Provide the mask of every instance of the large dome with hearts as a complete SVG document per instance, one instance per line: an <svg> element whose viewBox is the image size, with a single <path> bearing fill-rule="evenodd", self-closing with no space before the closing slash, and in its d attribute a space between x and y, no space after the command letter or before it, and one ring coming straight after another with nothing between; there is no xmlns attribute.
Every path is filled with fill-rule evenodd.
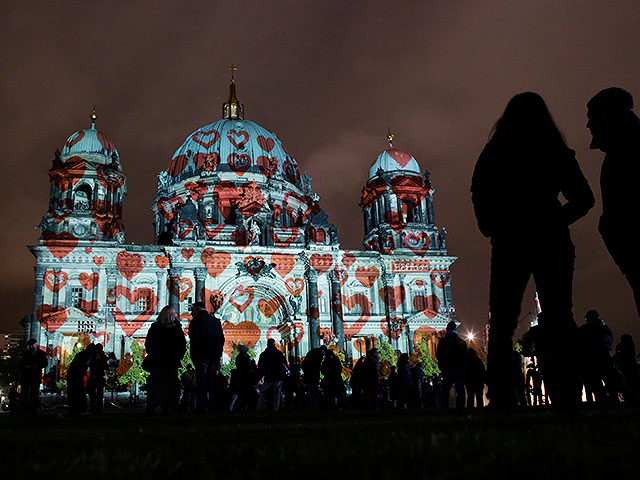
<svg viewBox="0 0 640 480"><path fill-rule="evenodd" d="M300 173L295 159L289 155L282 143L274 133L270 132L254 122L239 118L225 118L200 128L189 135L181 147L177 149L166 172L168 183L176 183L195 176L199 177L205 172L232 172L242 177L248 172L261 174L268 178L279 176L296 186L300 186Z"/></svg>
<svg viewBox="0 0 640 480"><path fill-rule="evenodd" d="M370 168L369 175L369 179L379 176L380 171L384 173L398 172L402 172L420 175L421 173L419 164L411 154L395 148L390 147L382 152L377 158Z"/></svg>

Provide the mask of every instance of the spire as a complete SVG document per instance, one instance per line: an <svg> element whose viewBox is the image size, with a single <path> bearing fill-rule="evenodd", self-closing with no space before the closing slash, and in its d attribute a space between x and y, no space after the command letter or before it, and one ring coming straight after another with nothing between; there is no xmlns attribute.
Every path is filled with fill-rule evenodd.
<svg viewBox="0 0 640 480"><path fill-rule="evenodd" d="M92 113L90 117L91 121L91 129L96 129L95 125L96 123L97 117L96 112L95 105L94 105Z"/></svg>
<svg viewBox="0 0 640 480"><path fill-rule="evenodd" d="M229 96L227 100L223 105L223 110L222 112L223 118L232 119L244 119L244 110L242 105L237 98L236 93L235 77L234 73L238 70L237 66L231 64L228 68L231 72L231 79L229 89Z"/></svg>
<svg viewBox="0 0 640 480"><path fill-rule="evenodd" d="M391 132L390 126L388 126L387 141L389 142L389 146L392 147L393 145L393 141L395 137Z"/></svg>

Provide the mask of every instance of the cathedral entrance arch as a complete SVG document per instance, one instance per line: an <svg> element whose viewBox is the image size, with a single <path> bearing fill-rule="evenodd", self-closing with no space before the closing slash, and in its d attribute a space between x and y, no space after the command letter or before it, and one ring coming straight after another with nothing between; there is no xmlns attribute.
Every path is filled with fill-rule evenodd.
<svg viewBox="0 0 640 480"><path fill-rule="evenodd" d="M274 278L263 278L256 280L248 276L243 276L231 279L223 285L220 289L224 296L224 303L217 313L223 325L225 337L224 353L230 357L235 346L240 343L251 347L258 353L265 349L268 338L274 338L278 344L282 341L279 327L289 322L293 314L284 283Z"/></svg>

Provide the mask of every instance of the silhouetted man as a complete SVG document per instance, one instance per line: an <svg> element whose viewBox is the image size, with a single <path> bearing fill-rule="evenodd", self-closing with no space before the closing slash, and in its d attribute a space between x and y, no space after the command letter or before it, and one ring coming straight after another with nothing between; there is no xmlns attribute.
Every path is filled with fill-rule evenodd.
<svg viewBox="0 0 640 480"><path fill-rule="evenodd" d="M627 279L632 289L637 309L640 316L640 259L637 252L637 243L633 232L640 203L638 192L638 179L640 175L640 121L633 111L633 99L630 93L620 88L613 87L599 91L587 104L588 127L592 134L591 149L599 149L606 153L601 169L600 179L603 209L598 228L607 248L613 259Z"/></svg>
<svg viewBox="0 0 640 480"><path fill-rule="evenodd" d="M271 338L267 342L267 347L259 356L258 368L264 376L264 381L260 389L260 395L258 400L257 409L262 411L269 404L271 410L276 411L279 409L283 380L289 375L289 372L284 354L275 346L275 339Z"/></svg>
<svg viewBox="0 0 640 480"><path fill-rule="evenodd" d="M607 389L611 389L613 380L612 375L613 366L610 354L613 344L613 333L600 317L596 310L589 310L585 316L585 323L578 328L578 342L580 355L581 379L584 385L587 403L592 403L594 396L596 402L603 402L607 400Z"/></svg>
<svg viewBox="0 0 640 480"><path fill-rule="evenodd" d="M196 407L198 413L213 413L215 409L214 396L216 383L216 379L224 344L224 336L221 325L220 320L206 311L204 303L197 302L192 305L192 319L189 326L190 350L196 373Z"/></svg>
<svg viewBox="0 0 640 480"><path fill-rule="evenodd" d="M31 339L27 341L27 349L23 354L20 361L21 372L20 381L21 390L20 395L20 400L23 412L32 414L36 413L38 408L40 387L42 380L42 369L46 367L48 362L45 352L39 349L36 339Z"/></svg>
<svg viewBox="0 0 640 480"><path fill-rule="evenodd" d="M442 372L442 380L440 398L440 406L448 409L449 395L453 385L456 397L456 408L463 408L465 405L465 383L469 357L467 345L458 335L455 322L451 321L447 324L445 336L439 340L436 352L439 367Z"/></svg>

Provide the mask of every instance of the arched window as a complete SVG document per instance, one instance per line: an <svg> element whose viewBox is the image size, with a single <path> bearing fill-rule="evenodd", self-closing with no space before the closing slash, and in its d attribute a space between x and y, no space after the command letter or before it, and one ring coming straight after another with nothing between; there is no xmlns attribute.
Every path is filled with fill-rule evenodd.
<svg viewBox="0 0 640 480"><path fill-rule="evenodd" d="M90 186L86 184L82 184L75 189L74 196L74 210L83 211L89 210L92 196L92 190Z"/></svg>

